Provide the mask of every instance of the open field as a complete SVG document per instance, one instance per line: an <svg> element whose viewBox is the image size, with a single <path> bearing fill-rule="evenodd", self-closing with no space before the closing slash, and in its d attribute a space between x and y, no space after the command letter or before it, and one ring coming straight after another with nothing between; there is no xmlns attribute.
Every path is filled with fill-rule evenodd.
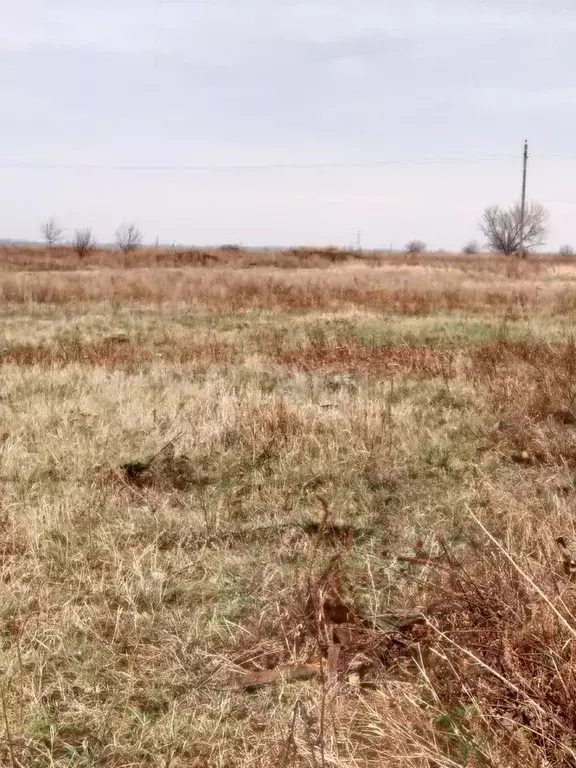
<svg viewBox="0 0 576 768"><path fill-rule="evenodd" d="M0 270L0 731L0 766L136 768L381 768L562 768L576 765L576 586L556 537L575 538L576 466L576 264L549 258L517 262L479 257L337 259L271 256L254 265L223 254L189 265L134 255L140 262L114 267L109 253L89 264L71 264L72 255L25 251L20 264L14 249Z"/></svg>

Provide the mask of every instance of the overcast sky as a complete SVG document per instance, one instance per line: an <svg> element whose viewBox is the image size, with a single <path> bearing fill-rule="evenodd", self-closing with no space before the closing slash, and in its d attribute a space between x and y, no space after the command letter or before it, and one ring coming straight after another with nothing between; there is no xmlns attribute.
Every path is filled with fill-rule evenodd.
<svg viewBox="0 0 576 768"><path fill-rule="evenodd" d="M561 0L259 0L0 0L0 237L37 238L41 220L54 214L66 229L91 225L99 239L111 240L120 221L138 222L149 241L246 244L353 243L360 229L364 246L399 246L416 236L435 248L456 248L478 234L477 221L485 204L515 202L520 188L522 140L530 139L529 196L549 206L551 218L550 246L576 241L576 79L574 73L576 4Z"/></svg>

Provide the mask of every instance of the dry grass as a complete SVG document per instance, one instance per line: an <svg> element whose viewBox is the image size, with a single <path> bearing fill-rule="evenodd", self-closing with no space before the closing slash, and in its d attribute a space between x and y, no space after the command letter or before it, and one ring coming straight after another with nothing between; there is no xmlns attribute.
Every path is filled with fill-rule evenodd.
<svg viewBox="0 0 576 768"><path fill-rule="evenodd" d="M250 250L237 245L222 246L217 248L175 246L160 248L145 246L128 254L109 248L95 248L83 258L79 257L71 246L55 246L51 248L39 246L0 245L0 269L6 271L64 271L91 268L126 269L190 267L226 267L244 269L258 267L296 268L303 269L349 263L364 263L378 266L403 264L413 266L433 264L437 268L459 269L464 272L477 271L507 275L540 272L554 266L571 270L575 258L550 254L531 255L529 262L517 262L496 254L467 255L462 253L430 252L423 254L408 254L404 251L362 251L334 246L320 247L296 247L279 250L269 249Z"/></svg>
<svg viewBox="0 0 576 768"><path fill-rule="evenodd" d="M49 248L36 246L7 246L0 248L0 268L6 271L62 271L92 268L125 269L193 267L221 267L248 268L265 266L288 268L326 267L332 264L354 261L378 262L386 258L383 254L371 254L363 255L355 251L333 247L317 248L294 248L286 250L246 250L239 246L230 245L219 248L193 248L173 247L164 249L145 247L125 254L118 250L97 248L80 258L71 247L61 246Z"/></svg>
<svg viewBox="0 0 576 768"><path fill-rule="evenodd" d="M320 311L337 311L345 309L361 309L415 316L423 316L458 311L473 313L497 312L510 317L522 317L531 314L565 315L573 312L576 300L576 268L569 272L556 265L534 271L530 267L520 275L509 276L470 268L465 271L454 267L386 264L378 267L361 264L346 264L326 269L311 268L307 270L270 268L234 269L220 267L185 269L80 270L57 272L0 272L0 298L4 303L65 305L75 302L106 302L114 304L130 301L166 306L186 305L212 312L238 312L247 310Z"/></svg>
<svg viewBox="0 0 576 768"><path fill-rule="evenodd" d="M576 587L565 572L556 537L573 539L576 492L576 354L571 335L574 274L569 264L543 260L507 274L502 264L437 256L435 263L332 264L321 269L202 267L191 269L102 269L0 274L3 303L0 360L0 730L0 765L34 768L152 766L156 768L329 768L567 767L576 764L574 646L576 631Z"/></svg>

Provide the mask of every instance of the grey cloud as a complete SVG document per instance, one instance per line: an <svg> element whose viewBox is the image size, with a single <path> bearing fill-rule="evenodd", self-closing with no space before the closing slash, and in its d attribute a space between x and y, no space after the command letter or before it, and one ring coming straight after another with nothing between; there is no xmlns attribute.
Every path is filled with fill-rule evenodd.
<svg viewBox="0 0 576 768"><path fill-rule="evenodd" d="M576 13L566 2L451 0L321 0L310 3L262 0L214 0L207 4L163 3L156 0L26 0L14 5L0 30L0 113L4 130L0 159L63 163L158 165L199 164L230 165L326 161L348 162L517 152L525 135L530 136L534 153L571 152L576 124L572 55ZM112 185L105 172L92 174L82 200L70 180L85 178L69 171L12 172L10 194L1 205L21 236L27 236L28 220L67 210L72 218L94 213L94 225L109 229L119 207L139 210L158 229L185 234L187 194L201 212L198 239L236 239L222 219L241 225L244 239L337 238L350 227L362 226L375 237L383 225L377 209L380 200L395 239L414 235L404 230L414 218L422 218L425 238L448 246L469 236L481 204L516 195L518 163L466 166L448 163L374 170L263 173L219 172L213 176L117 174ZM533 183L559 207L555 227L563 233L572 193L567 163L557 167L543 159ZM447 221L446 210L458 209L458 222ZM27 198L26 207L15 203L18 188ZM257 210L265 206L268 212L264 226Z"/></svg>

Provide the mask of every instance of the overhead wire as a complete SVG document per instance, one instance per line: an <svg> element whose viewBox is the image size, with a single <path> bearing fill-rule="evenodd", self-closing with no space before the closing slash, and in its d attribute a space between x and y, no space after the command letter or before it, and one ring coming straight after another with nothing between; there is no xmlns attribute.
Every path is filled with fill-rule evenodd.
<svg viewBox="0 0 576 768"><path fill-rule="evenodd" d="M387 166L418 165L441 163L477 162L502 159L512 159L517 156L508 152L498 154L474 155L442 155L417 158L393 158L358 161L285 162L244 164L240 163L220 164L193 164L183 163L159 164L73 163L58 163L35 161L0 161L0 168L4 170L102 170L126 172L199 172L293 170L356 169L374 169Z"/></svg>

